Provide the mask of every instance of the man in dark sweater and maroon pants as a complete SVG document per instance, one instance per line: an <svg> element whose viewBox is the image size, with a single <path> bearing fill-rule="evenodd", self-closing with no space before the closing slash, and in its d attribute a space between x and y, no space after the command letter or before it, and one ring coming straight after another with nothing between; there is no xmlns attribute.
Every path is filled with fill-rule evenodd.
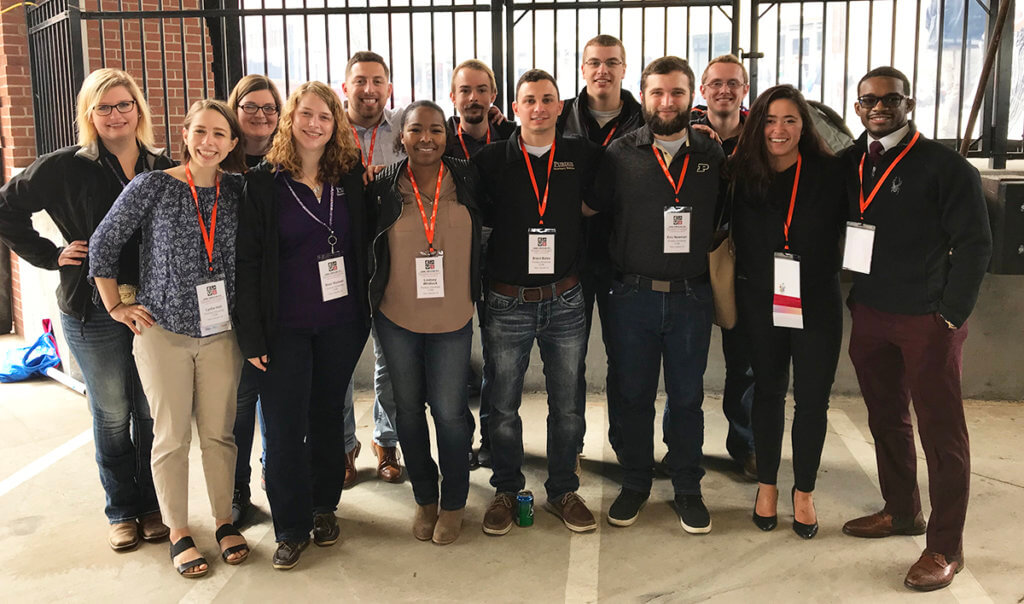
<svg viewBox="0 0 1024 604"><path fill-rule="evenodd" d="M970 473L969 444L961 391L962 346L967 336L967 320L973 308L991 253L991 234L978 171L952 150L922 136L906 116L915 108L906 76L889 66L870 70L859 82L855 108L867 131L845 154L849 162L851 211L843 266L854 271L854 284L849 300L853 323L849 349L869 415L869 424L875 443L880 486L885 504L880 512L846 522L843 533L859 537L927 534L927 548L905 577L906 587L926 592L948 586L964 565L962 538L968 500ZM916 454L909 405L912 398L928 467L931 513L927 526L923 518L916 474Z"/></svg>

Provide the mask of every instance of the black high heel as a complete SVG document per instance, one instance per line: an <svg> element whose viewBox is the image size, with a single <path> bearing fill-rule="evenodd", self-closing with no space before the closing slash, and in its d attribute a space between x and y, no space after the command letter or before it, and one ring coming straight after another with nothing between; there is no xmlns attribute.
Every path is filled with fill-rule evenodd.
<svg viewBox="0 0 1024 604"><path fill-rule="evenodd" d="M794 518L792 527L794 532L803 539L811 539L818 533L819 527L818 523L806 524L797 521L795 517L795 494L796 488L794 485L791 491L791 502L793 503L794 511Z"/></svg>
<svg viewBox="0 0 1024 604"><path fill-rule="evenodd" d="M756 505L759 494L759 488L755 498L754 510L752 513L752 519L754 524L762 531L770 531L776 528L777 524L777 515L767 516L761 516L757 514Z"/></svg>

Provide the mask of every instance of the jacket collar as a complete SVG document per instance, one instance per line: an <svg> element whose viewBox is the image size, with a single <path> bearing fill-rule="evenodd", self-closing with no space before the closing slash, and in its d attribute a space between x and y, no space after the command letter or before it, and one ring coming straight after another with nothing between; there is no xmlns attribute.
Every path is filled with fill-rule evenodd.
<svg viewBox="0 0 1024 604"><path fill-rule="evenodd" d="M913 120L908 120L909 129L903 139L890 149L898 149L905 147L910 141L917 131L916 125ZM854 146L862 153L866 153L869 138L870 138L866 130L855 140ZM885 149L888 155L889 149Z"/></svg>
<svg viewBox="0 0 1024 604"><path fill-rule="evenodd" d="M101 154L100 145L98 140L81 147L76 151L75 156L93 162L98 162ZM165 148L151 147L138 141L140 151L152 156L157 156L161 155L165 152Z"/></svg>
<svg viewBox="0 0 1024 604"><path fill-rule="evenodd" d="M718 145L709 138L687 126L687 143L681 150L681 152L689 153L700 152L707 152L712 144ZM650 129L649 125L645 125L635 131L635 146L640 147L651 146L654 142L654 136Z"/></svg>

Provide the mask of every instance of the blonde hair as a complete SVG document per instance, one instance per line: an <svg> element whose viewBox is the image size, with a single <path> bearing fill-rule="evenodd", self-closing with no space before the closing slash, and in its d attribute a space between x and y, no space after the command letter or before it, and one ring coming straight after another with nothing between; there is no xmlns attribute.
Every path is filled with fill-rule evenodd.
<svg viewBox="0 0 1024 604"><path fill-rule="evenodd" d="M126 72L110 68L101 68L89 74L84 81L77 97L77 113L78 145L82 147L90 146L98 142L99 136L92 121L92 112L99 103L100 99L111 89L121 86L127 89L135 102L135 106L138 112L138 123L136 127L135 136L140 143L148 147L155 146L151 110L134 78Z"/></svg>
<svg viewBox="0 0 1024 604"><path fill-rule="evenodd" d="M211 110L221 115L228 123L231 138L238 142L219 164L223 171L240 173L244 172L246 168L243 148L241 144L242 140L242 132L235 113L222 101L211 99L204 99L193 102L183 121L183 129L189 130L192 123L197 116L204 111ZM183 141L182 146L183 163L188 163L191 159L187 143Z"/></svg>
<svg viewBox="0 0 1024 604"><path fill-rule="evenodd" d="M303 177L301 159L296 149L292 132L294 117L301 98L311 92L326 103L334 119L334 128L331 139L327 142L319 163L316 178L334 185L339 183L343 175L351 170L360 160L360 154L340 99L334 90L318 80L301 84L289 97L280 116L280 124L270 150L264 158L272 164L276 164L296 178Z"/></svg>
<svg viewBox="0 0 1024 604"><path fill-rule="evenodd" d="M702 85L706 83L708 70L713 65L721 63L738 65L742 71L744 84L749 84L749 77L748 72L742 61L736 56L732 54L725 54L714 58L707 64L702 75Z"/></svg>
<svg viewBox="0 0 1024 604"><path fill-rule="evenodd" d="M477 59L469 59L456 66L452 73L452 92L455 93L455 79L460 71L464 69L469 69L479 71L485 73L488 77L492 93L497 91L495 76L491 68L485 63Z"/></svg>

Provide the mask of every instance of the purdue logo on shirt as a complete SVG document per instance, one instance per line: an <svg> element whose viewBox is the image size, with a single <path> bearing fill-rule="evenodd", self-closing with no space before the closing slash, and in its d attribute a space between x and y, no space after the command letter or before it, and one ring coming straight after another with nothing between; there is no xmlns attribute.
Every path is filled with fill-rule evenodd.
<svg viewBox="0 0 1024 604"><path fill-rule="evenodd" d="M706 163L698 163L697 166L696 172L698 173L702 173L708 171L710 167L710 165Z"/></svg>
<svg viewBox="0 0 1024 604"><path fill-rule="evenodd" d="M552 169L553 171L564 170L575 170L574 161L554 161Z"/></svg>

